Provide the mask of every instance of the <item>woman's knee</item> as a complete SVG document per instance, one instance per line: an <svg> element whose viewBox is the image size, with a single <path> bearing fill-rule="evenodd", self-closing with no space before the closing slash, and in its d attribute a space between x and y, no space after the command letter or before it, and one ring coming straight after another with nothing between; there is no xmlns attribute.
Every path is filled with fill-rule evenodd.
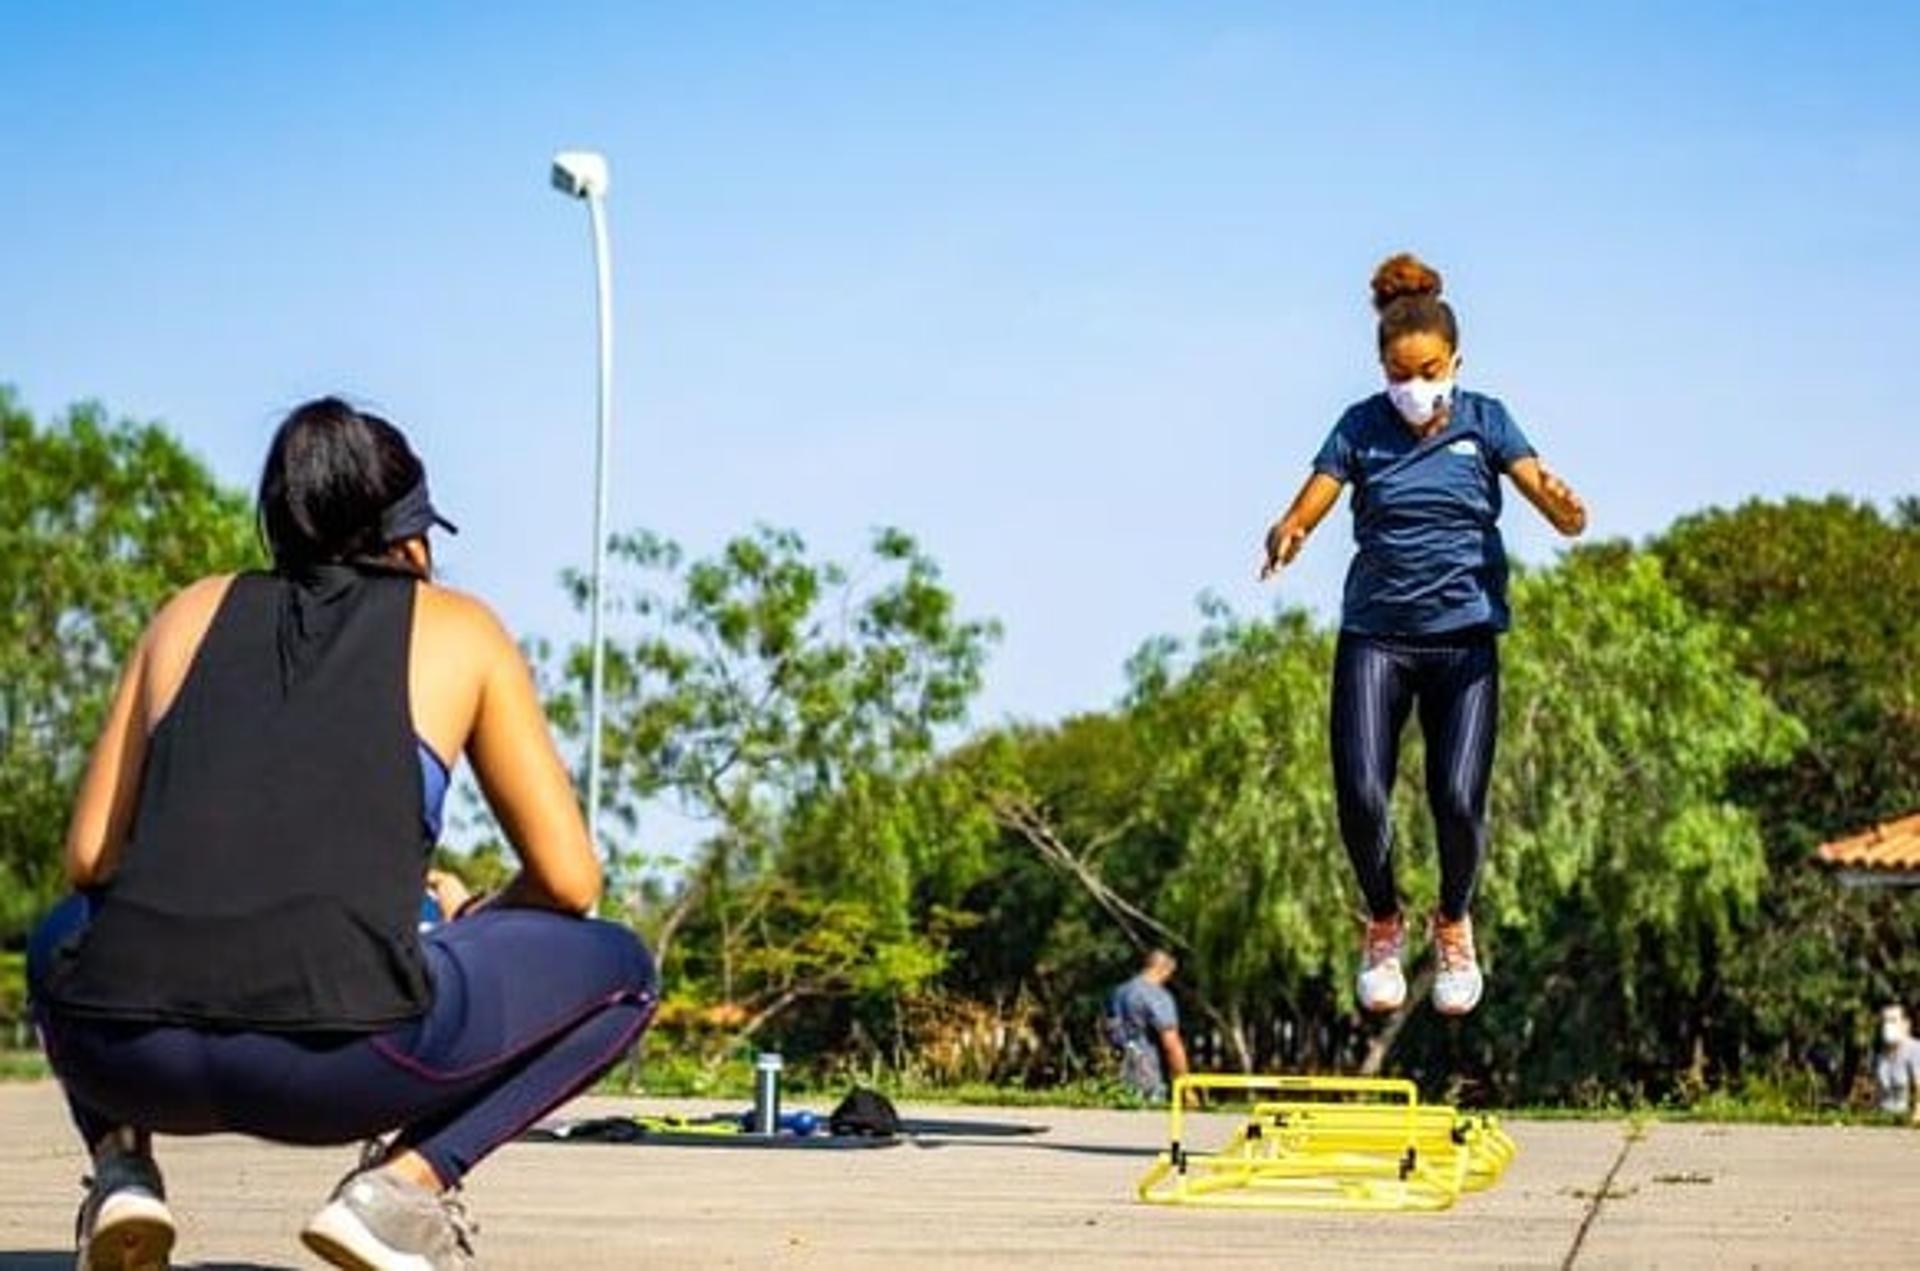
<svg viewBox="0 0 1920 1271"><path fill-rule="evenodd" d="M1448 781L1433 786L1429 791L1430 810L1443 837L1472 837L1478 835L1480 825L1484 818L1484 792L1464 782Z"/></svg>
<svg viewBox="0 0 1920 1271"><path fill-rule="evenodd" d="M657 995L659 984L654 958L636 932L620 923L597 919L585 919L571 935L591 947L591 962L598 970L602 989L608 995L626 995L651 999Z"/></svg>
<svg viewBox="0 0 1920 1271"><path fill-rule="evenodd" d="M608 923L616 932L624 964L623 978L624 986L638 995L651 999L657 996L659 989L658 968L651 952L636 932L624 926Z"/></svg>

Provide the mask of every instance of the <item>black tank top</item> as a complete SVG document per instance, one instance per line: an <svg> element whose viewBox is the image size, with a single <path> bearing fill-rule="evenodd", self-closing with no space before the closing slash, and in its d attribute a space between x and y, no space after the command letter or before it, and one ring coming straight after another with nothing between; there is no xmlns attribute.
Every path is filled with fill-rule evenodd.
<svg viewBox="0 0 1920 1271"><path fill-rule="evenodd" d="M326 565L296 580L273 573L234 578L172 706L151 735L136 813L123 852L89 927L55 957L46 994L55 1007L72 1014L263 1031L373 1031L419 1015L431 997L415 929L429 851L409 700L409 653L416 580L368 568Z"/></svg>

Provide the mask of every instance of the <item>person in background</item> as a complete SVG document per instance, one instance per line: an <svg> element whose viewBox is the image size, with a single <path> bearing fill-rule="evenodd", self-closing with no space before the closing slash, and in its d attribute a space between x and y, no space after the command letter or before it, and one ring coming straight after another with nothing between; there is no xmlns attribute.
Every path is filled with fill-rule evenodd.
<svg viewBox="0 0 1920 1271"><path fill-rule="evenodd" d="M1920 1042L1914 1039L1907 1014L1900 1004L1889 1004L1880 1012L1879 1033L1880 1047L1874 1061L1874 1076L1878 1109L1883 1113L1908 1120L1911 1124L1920 1125L1920 1056Z"/></svg>
<svg viewBox="0 0 1920 1271"><path fill-rule="evenodd" d="M1111 1043L1120 1053L1122 1083L1146 1099L1157 1101L1167 1098L1169 1077L1176 1078L1189 1073L1188 1059L1180 1032L1177 1004L1167 985L1177 969L1177 961L1163 949L1149 950L1137 974L1114 990L1109 999L1106 1020Z"/></svg>

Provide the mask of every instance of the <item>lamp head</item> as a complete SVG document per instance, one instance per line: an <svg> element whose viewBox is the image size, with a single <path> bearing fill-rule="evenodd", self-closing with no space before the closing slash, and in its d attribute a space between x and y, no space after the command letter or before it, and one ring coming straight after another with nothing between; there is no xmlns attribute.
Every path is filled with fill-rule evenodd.
<svg viewBox="0 0 1920 1271"><path fill-rule="evenodd" d="M589 198L604 196L609 185L609 173L607 161L600 153L589 151L565 151L555 155L551 171L552 184L555 188L572 197Z"/></svg>

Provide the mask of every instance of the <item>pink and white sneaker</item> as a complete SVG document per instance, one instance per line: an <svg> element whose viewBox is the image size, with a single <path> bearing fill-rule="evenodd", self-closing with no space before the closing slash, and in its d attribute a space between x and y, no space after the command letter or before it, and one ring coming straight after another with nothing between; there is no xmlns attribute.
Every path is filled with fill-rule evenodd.
<svg viewBox="0 0 1920 1271"><path fill-rule="evenodd" d="M1356 981L1357 996L1363 1009L1373 1013L1385 1013L1397 1010L1404 1004L1407 988L1403 967L1406 933L1404 915L1396 914L1388 919L1367 921L1364 940L1362 965Z"/></svg>
<svg viewBox="0 0 1920 1271"><path fill-rule="evenodd" d="M1484 979L1478 964L1470 917L1463 916L1458 922L1450 922L1436 915L1430 927L1437 965L1431 998L1433 1006L1439 1013L1454 1016L1466 1015L1476 1007L1483 993Z"/></svg>

